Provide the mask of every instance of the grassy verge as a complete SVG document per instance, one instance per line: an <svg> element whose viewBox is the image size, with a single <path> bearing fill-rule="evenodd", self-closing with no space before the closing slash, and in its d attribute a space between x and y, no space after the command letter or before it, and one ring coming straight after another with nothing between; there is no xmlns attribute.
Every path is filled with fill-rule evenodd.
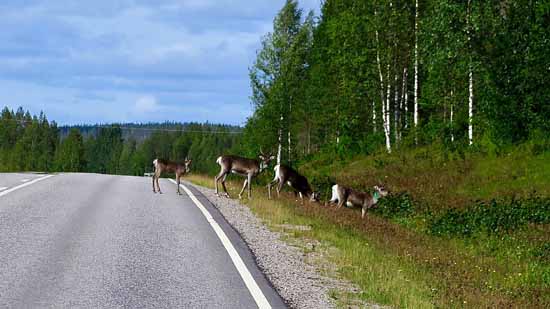
<svg viewBox="0 0 550 309"><path fill-rule="evenodd" d="M268 200L266 191L256 185L253 192L253 199L242 201L273 230L280 230L282 225L291 225L310 226L310 230L293 230L289 236L300 239L313 239L322 243L324 247L330 247L328 258L330 262L335 264L339 275L358 285L362 291L359 295L344 295L335 291L332 295L344 307L354 302L354 298L358 297L365 301L383 304L392 304L400 307L421 308L432 308L433 291L438 288L433 284L434 280L424 269L419 268L406 257L397 256L372 242L363 234L352 228L327 220L324 216L333 216L327 208L322 214L315 214L319 207L315 204L300 206L289 195L277 200ZM191 175L187 179L196 184L212 188L212 178L199 175ZM237 182L228 182L228 189L232 196L236 196L241 184Z"/></svg>
<svg viewBox="0 0 550 309"><path fill-rule="evenodd" d="M550 193L550 153L532 155L520 152L499 156L469 154L455 158L440 154L432 148L392 154L377 154L346 161L324 161L320 158L302 166L301 170L313 180L317 188L327 189L328 179L363 189L381 182L389 186L395 194L380 205L377 211L360 221L359 212L347 209L337 210L314 204L299 205L290 194L277 201L266 200L265 191L256 184L254 190L254 200L244 202L272 228L285 224L310 226L312 230L291 232L296 239L315 239L331 249L329 259L336 268L338 275L358 285L362 291L359 295L334 295L344 307L352 303L354 297L378 303L401 307L419 308L432 307L457 307L480 308L485 307L549 308L550 304L550 234L548 197ZM200 185L212 187L213 178L195 175L189 179ZM234 197L241 185L240 181L229 185Z"/></svg>

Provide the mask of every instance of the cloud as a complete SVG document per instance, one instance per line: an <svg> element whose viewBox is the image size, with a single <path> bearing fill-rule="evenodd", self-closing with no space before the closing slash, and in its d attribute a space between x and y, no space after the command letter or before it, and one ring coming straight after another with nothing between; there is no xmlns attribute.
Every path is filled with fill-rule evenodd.
<svg viewBox="0 0 550 309"><path fill-rule="evenodd" d="M163 108L158 104L157 100L154 96L148 95L140 97L139 97L136 102L135 102L133 111L139 114L144 114L153 112L157 112Z"/></svg>
<svg viewBox="0 0 550 309"><path fill-rule="evenodd" d="M144 0L100 0L89 2L66 0L49 1L43 0L11 1L7 0L0 3L0 28L7 30L0 33L0 105L26 106L36 113L42 110L50 117L62 123L81 122L142 121L176 120L181 121L222 121L234 124L243 123L250 114L248 70L260 45L261 36L270 30L273 18L286 0L262 0L251 2L247 0L161 0L152 2ZM304 0L305 10L319 6L319 0ZM211 112L225 110L223 115Z"/></svg>

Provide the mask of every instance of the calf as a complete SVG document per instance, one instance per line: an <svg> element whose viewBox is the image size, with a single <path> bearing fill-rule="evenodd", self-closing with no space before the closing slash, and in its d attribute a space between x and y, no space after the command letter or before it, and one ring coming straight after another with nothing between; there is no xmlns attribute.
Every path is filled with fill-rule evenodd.
<svg viewBox="0 0 550 309"><path fill-rule="evenodd" d="M190 172L190 167L192 160L185 159L184 163L182 164L167 160L163 159L157 159L152 162L155 168L155 172L153 176L153 192L156 193L155 182L159 193L162 194L161 189L159 183L159 178L163 172L168 172L175 173L176 177L177 185L177 193L180 194L180 178L185 174Z"/></svg>
<svg viewBox="0 0 550 309"><path fill-rule="evenodd" d="M273 181L268 184L268 198L271 199L271 186L278 182L277 191L277 196L280 197L280 192L285 183L289 185L294 191L298 193L301 199L302 205L304 200L304 196L308 197L311 202L318 201L318 194L314 192L308 182L307 178L297 172L297 171L290 167L285 165L276 165L274 169L275 175Z"/></svg>
<svg viewBox="0 0 550 309"><path fill-rule="evenodd" d="M362 208L362 213L361 217L364 218L367 210L371 208L377 203L380 198L388 195L388 191L385 190L384 187L374 186L374 190L375 190L373 194L357 191L353 189L336 184L332 188L332 196L330 202L335 204L338 200L338 204L337 208L341 207L345 204L350 207L354 206Z"/></svg>

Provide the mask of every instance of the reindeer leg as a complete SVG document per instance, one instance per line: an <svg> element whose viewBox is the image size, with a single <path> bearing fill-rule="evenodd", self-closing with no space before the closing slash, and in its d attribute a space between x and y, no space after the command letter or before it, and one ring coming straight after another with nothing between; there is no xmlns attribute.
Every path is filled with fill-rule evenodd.
<svg viewBox="0 0 550 309"><path fill-rule="evenodd" d="M343 192L341 192L340 195L341 198L339 198L339 202L337 206L337 210L338 209L345 205L347 201L348 197L348 194L347 194Z"/></svg>
<svg viewBox="0 0 550 309"><path fill-rule="evenodd" d="M181 174L176 174L177 190L177 194L180 195L181 195L180 190L180 182Z"/></svg>
<svg viewBox="0 0 550 309"><path fill-rule="evenodd" d="M157 173L153 174L152 178L152 182L153 192L156 193L155 182L155 174Z"/></svg>
<svg viewBox="0 0 550 309"><path fill-rule="evenodd" d="M364 203L362 207L362 214L361 218L363 219L367 213L368 209L372 208L374 205L372 199L369 201Z"/></svg>
<svg viewBox="0 0 550 309"><path fill-rule="evenodd" d="M225 174L222 179L222 186L224 190L225 194L225 195L228 199L230 196L225 185L225 182L228 174Z"/></svg>
<svg viewBox="0 0 550 309"><path fill-rule="evenodd" d="M239 199L242 199L242 194L247 186L248 182L248 180L247 178L244 182L242 189L239 194Z"/></svg>
<svg viewBox="0 0 550 309"><path fill-rule="evenodd" d="M339 187L337 191L338 198L338 202L337 209L341 208L343 206L346 204L349 197L349 191L344 189L341 187Z"/></svg>
<svg viewBox="0 0 550 309"><path fill-rule="evenodd" d="M221 178L225 176L224 175L227 173L223 170L215 177L215 193L218 197L219 196L218 183Z"/></svg>
<svg viewBox="0 0 550 309"><path fill-rule="evenodd" d="M156 182L159 194L163 194L162 193L159 182L160 175L157 175L156 178Z"/></svg>
<svg viewBox="0 0 550 309"><path fill-rule="evenodd" d="M216 176L215 177L215 192L216 196L219 196L218 187L218 182L220 178L221 174L220 174Z"/></svg>
<svg viewBox="0 0 550 309"><path fill-rule="evenodd" d="M299 194L301 201L301 205L305 204L304 203L304 200L302 192L299 192Z"/></svg>
<svg viewBox="0 0 550 309"><path fill-rule="evenodd" d="M162 194L161 189L159 184L159 180L161 173L161 171L160 170L156 170L153 176L153 189L155 193L155 182L158 189L158 193L161 194Z"/></svg>
<svg viewBox="0 0 550 309"><path fill-rule="evenodd" d="M268 187L268 198L271 199L271 188L274 184L279 182L280 181L277 177L270 182L267 187Z"/></svg>
<svg viewBox="0 0 550 309"><path fill-rule="evenodd" d="M251 185L252 175L249 174L248 177L247 181L248 183L248 198L251 199Z"/></svg>
<svg viewBox="0 0 550 309"><path fill-rule="evenodd" d="M280 193L284 185L284 183L285 182L281 181L278 183L277 190L277 197L280 198Z"/></svg>

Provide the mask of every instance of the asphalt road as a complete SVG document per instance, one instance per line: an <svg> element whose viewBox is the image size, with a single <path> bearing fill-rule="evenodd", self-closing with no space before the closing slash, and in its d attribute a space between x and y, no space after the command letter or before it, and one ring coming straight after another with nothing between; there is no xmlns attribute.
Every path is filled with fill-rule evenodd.
<svg viewBox="0 0 550 309"><path fill-rule="evenodd" d="M150 178L84 174L64 174L33 182L44 175L24 174L0 174L0 187L8 188L0 191L0 308L41 307L59 308L74 307L100 308L111 307L136 308L257 308L259 304L224 246L207 219L187 194L177 197L175 184L161 179L162 195L152 193ZM253 257L242 240L198 191L191 189L229 239L264 298L273 307L285 307L284 303L254 263ZM15 190L11 190L24 183L30 184Z"/></svg>
<svg viewBox="0 0 550 309"><path fill-rule="evenodd" d="M40 178L44 176L44 174L30 173L14 173L4 174L0 173L0 192L7 190L7 189L12 188L33 180Z"/></svg>

